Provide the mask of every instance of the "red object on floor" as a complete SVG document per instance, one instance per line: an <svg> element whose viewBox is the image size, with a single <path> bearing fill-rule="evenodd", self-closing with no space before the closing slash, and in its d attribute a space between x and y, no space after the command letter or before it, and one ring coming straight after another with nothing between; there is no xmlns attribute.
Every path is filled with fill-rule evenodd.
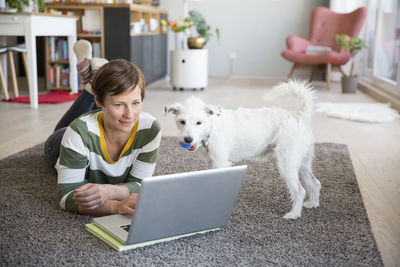
<svg viewBox="0 0 400 267"><path fill-rule="evenodd" d="M55 90L48 93L38 95L38 100L39 104L55 104L73 101L80 95L80 93L74 94L69 91L57 90ZM25 103L29 104L30 100L29 96L25 96L27 97L17 97L6 100L3 99L2 101L11 102L21 103Z"/></svg>

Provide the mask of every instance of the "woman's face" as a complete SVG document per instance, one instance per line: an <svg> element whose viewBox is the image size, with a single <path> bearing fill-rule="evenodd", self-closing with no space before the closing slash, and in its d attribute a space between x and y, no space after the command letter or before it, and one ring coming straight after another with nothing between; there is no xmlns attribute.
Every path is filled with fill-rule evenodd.
<svg viewBox="0 0 400 267"><path fill-rule="evenodd" d="M128 90L118 95L106 95L102 106L96 97L96 102L97 106L102 108L103 112L103 126L108 130L110 130L115 133L123 133L130 134L135 124L139 117L140 113L142 109L141 92L140 88L138 86L133 89Z"/></svg>

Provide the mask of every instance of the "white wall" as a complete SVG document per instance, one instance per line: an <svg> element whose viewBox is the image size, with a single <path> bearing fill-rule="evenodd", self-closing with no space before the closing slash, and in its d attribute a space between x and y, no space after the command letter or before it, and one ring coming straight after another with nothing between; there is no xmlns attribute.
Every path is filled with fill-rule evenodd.
<svg viewBox="0 0 400 267"><path fill-rule="evenodd" d="M245 1L233 0L207 0L198 2L189 2L189 10L196 10L203 14L212 29L219 28L221 32L220 45L214 36L206 47L209 51L209 76L225 77L229 74L230 66L229 54L233 52L237 55L233 66L232 76L255 77L287 77L292 64L282 58L280 54L286 47L285 39L288 34L295 34L307 39L309 28L309 23L312 10L317 6L328 6L330 0L249 0ZM169 19L183 18L183 7L182 0L160 0L160 8L169 11ZM173 36L169 33L169 49L174 49Z"/></svg>

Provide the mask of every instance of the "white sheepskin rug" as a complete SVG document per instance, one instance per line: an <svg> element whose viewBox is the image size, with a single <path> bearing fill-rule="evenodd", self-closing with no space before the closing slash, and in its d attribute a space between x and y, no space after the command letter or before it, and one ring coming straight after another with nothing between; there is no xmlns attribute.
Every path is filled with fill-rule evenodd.
<svg viewBox="0 0 400 267"><path fill-rule="evenodd" d="M399 112L391 108L389 103L342 103L322 102L316 104L316 111L324 113L330 117L332 117L362 122L376 123L383 122L388 122L398 118L400 118Z"/></svg>

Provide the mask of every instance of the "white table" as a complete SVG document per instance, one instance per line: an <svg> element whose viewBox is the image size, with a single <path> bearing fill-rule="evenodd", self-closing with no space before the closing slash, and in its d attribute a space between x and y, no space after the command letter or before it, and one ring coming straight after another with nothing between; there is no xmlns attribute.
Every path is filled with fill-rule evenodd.
<svg viewBox="0 0 400 267"><path fill-rule="evenodd" d="M36 43L36 36L67 36L68 40L68 52L70 68L70 85L72 92L77 93L78 91L78 87L76 63L76 59L73 50L73 45L76 40L76 25L77 17L69 16L63 16L40 13L18 13L14 14L6 13L2 13L0 16L0 36L24 36L27 49L28 72L29 92L31 108L36 109L38 108L38 91L37 68Z"/></svg>

